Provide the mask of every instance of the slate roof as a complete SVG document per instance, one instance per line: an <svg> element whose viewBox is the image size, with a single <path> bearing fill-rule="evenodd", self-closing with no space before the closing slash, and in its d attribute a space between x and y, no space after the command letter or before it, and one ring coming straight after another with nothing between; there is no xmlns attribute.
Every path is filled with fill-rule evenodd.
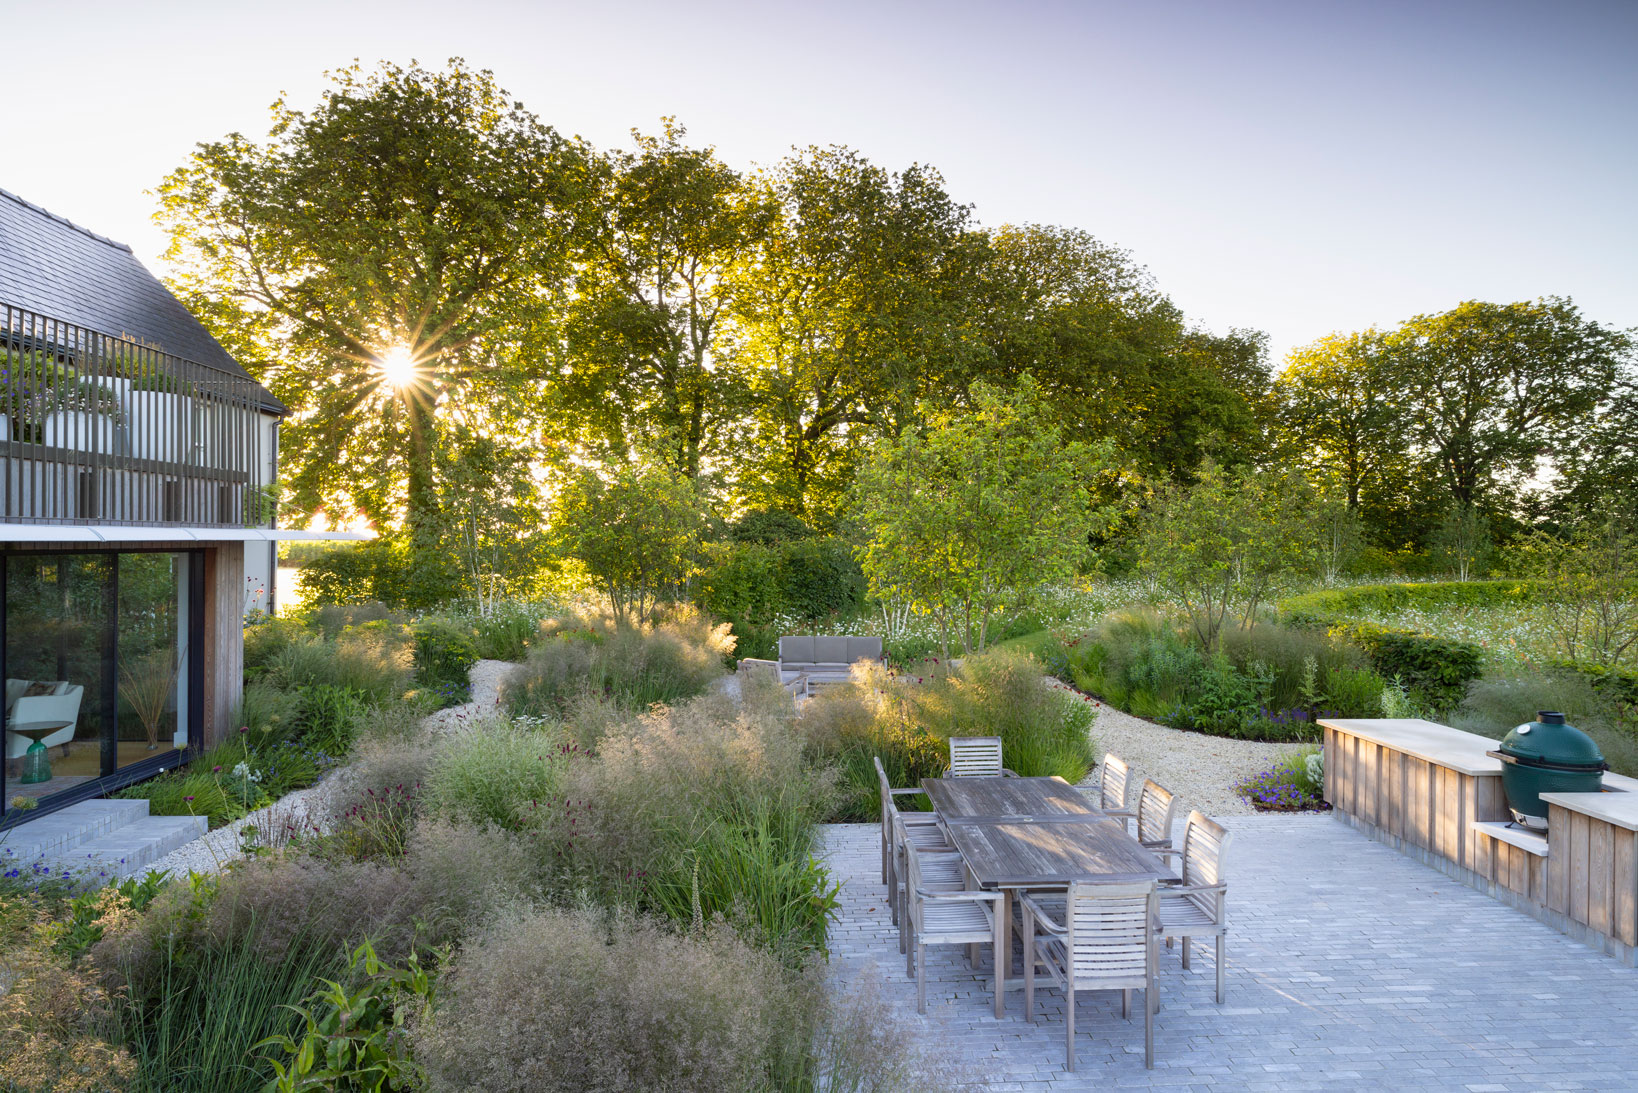
<svg viewBox="0 0 1638 1093"><path fill-rule="evenodd" d="M116 337L127 337L158 347L175 356L224 370L237 377L250 378L177 298L136 258L130 247L94 233L6 191L0 189L0 301ZM272 394L259 387L265 409L282 414L287 410Z"/></svg>

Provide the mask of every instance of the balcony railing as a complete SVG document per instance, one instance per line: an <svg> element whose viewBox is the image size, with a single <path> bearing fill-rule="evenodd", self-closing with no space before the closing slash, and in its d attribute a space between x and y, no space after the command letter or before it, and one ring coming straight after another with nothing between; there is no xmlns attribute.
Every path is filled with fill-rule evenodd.
<svg viewBox="0 0 1638 1093"><path fill-rule="evenodd" d="M272 516L267 489L273 478L277 420L265 410L265 391L241 374L177 357L125 337L115 337L0 302L0 522L240 527L266 524Z"/></svg>

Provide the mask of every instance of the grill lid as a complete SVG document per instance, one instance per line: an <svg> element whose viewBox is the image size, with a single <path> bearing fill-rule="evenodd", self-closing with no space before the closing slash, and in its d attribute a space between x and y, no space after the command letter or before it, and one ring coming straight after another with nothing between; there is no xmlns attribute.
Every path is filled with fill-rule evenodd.
<svg viewBox="0 0 1638 1093"><path fill-rule="evenodd" d="M1568 770L1606 770L1607 766L1598 745L1583 732L1567 724L1563 712L1540 711L1536 721L1520 725L1510 731L1500 744L1499 750L1504 758L1510 757L1523 765L1544 766Z"/></svg>

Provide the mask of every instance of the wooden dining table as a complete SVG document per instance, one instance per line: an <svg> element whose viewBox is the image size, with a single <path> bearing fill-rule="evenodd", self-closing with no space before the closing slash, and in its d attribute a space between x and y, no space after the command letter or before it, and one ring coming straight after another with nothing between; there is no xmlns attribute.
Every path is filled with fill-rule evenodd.
<svg viewBox="0 0 1638 1093"><path fill-rule="evenodd" d="M996 1017L1002 1016L1010 966L1011 904L1016 891L1066 889L1073 883L1127 883L1159 880L1171 876L1164 862L1129 835L1123 823L1106 815L1070 784L1058 777L1003 777L923 778L921 785L931 801L951 844L962 854L973 884L980 888L1007 892L999 904L1002 937L1008 939L1008 958L1004 965L997 954Z"/></svg>

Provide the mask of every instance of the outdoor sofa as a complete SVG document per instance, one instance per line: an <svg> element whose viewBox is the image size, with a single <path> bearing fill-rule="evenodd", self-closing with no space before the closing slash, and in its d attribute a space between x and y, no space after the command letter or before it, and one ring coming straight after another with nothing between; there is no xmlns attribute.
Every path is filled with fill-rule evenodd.
<svg viewBox="0 0 1638 1093"><path fill-rule="evenodd" d="M877 637L809 636L782 636L779 640L778 668L780 680L788 687L805 684L804 689L816 685L845 682L850 678L852 665L860 660L879 661L883 652L881 639Z"/></svg>

